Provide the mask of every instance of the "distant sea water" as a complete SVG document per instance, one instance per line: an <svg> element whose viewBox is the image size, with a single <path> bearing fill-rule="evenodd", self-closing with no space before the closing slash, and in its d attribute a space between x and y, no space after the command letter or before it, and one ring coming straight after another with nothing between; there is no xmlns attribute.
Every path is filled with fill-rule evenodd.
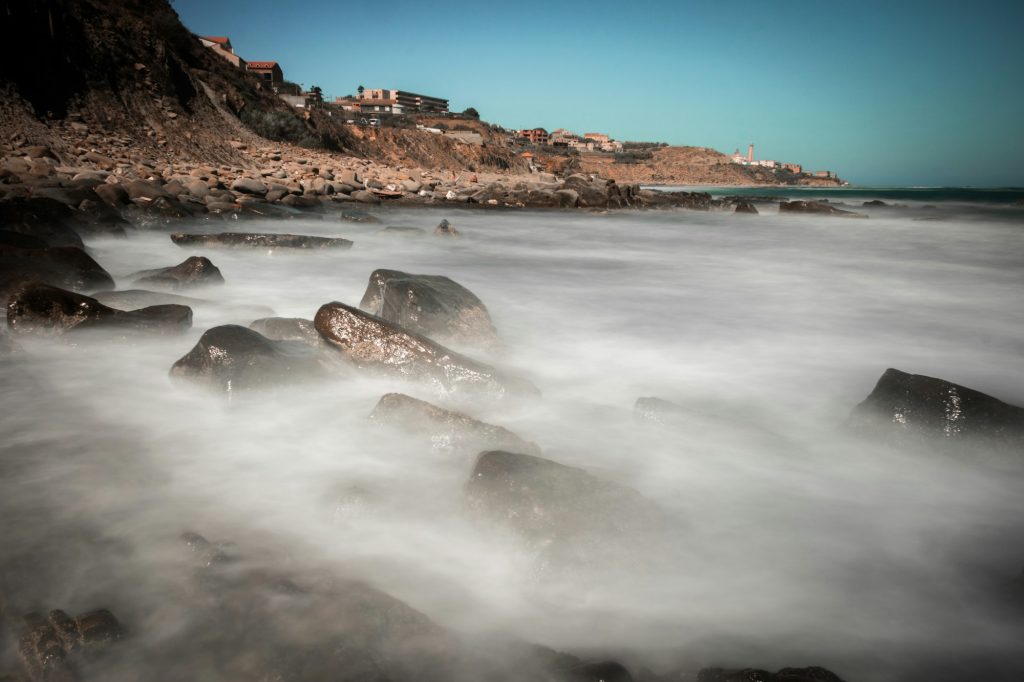
<svg viewBox="0 0 1024 682"><path fill-rule="evenodd" d="M744 187L732 186L663 186L655 188L682 191L702 191L718 197L738 195L813 200L827 199L831 202L857 203L876 199L888 203L911 202L917 204L940 203L963 203L997 205L1011 205L1024 203L1024 188L1016 187L977 188L973 187L869 187L865 186L835 187L757 186Z"/></svg>

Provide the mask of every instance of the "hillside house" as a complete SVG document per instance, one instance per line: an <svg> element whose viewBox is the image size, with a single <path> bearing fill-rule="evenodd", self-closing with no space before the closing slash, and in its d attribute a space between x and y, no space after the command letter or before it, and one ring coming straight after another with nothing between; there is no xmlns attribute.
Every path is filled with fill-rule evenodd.
<svg viewBox="0 0 1024 682"><path fill-rule="evenodd" d="M210 49L217 55L233 64L237 68L246 69L246 61L235 53L229 38L224 36L201 36L199 39L202 45Z"/></svg>
<svg viewBox="0 0 1024 682"><path fill-rule="evenodd" d="M277 61L249 61L246 66L247 71L255 75L266 85L276 90L284 81L283 72Z"/></svg>
<svg viewBox="0 0 1024 682"><path fill-rule="evenodd" d="M549 138L548 132L542 128L535 128L533 129L525 129L517 131L518 137L524 139L533 144L542 145L548 144Z"/></svg>
<svg viewBox="0 0 1024 682"><path fill-rule="evenodd" d="M449 103L446 99L418 94L406 91L393 89L366 89L356 97L359 101L366 100L373 102L373 106L380 106L377 102L389 102L393 113L449 113Z"/></svg>

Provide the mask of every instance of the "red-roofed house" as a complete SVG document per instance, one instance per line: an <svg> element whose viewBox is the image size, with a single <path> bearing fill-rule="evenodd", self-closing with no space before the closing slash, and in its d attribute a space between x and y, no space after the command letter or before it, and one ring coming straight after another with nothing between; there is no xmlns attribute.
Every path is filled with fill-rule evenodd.
<svg viewBox="0 0 1024 682"><path fill-rule="evenodd" d="M248 61L246 68L247 71L256 75L263 82L267 85L273 87L279 86L284 80L282 69L276 61Z"/></svg>
<svg viewBox="0 0 1024 682"><path fill-rule="evenodd" d="M238 68L245 69L246 63L242 58L235 54L229 38L221 36L200 36L200 41L204 46L210 48L214 53L228 61Z"/></svg>

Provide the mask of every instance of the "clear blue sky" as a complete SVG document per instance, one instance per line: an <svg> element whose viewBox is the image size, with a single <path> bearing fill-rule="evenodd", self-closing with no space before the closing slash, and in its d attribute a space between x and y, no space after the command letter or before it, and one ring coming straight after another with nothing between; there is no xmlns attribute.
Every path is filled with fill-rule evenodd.
<svg viewBox="0 0 1024 682"><path fill-rule="evenodd" d="M833 169L856 184L1024 186L1024 0L836 1L770 0L514 2L443 0L284 3L279 0L176 0L173 4L187 27L197 34L227 35L243 59L279 61L289 81L321 86L328 96L352 94L358 85L396 88L449 98L453 109L475 106L484 119L507 126L606 132L617 139L666 141L672 144L706 146L730 153L754 141L758 157L798 162L815 169Z"/></svg>

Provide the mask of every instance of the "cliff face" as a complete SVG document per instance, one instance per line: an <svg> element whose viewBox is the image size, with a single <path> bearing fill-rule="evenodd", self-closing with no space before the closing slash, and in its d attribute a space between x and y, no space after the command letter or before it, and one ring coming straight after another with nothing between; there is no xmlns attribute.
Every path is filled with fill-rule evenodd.
<svg viewBox="0 0 1024 682"><path fill-rule="evenodd" d="M595 173L620 183L629 183L675 185L839 185L840 181L799 176L786 172L774 173L767 168L742 166L732 162L730 157L714 150L701 147L664 147L652 151L652 158L634 163L615 163L612 156L591 154L581 156L580 163L582 170L589 173Z"/></svg>
<svg viewBox="0 0 1024 682"><path fill-rule="evenodd" d="M258 143L260 138L408 165L505 170L522 164L511 151L489 147L479 148L411 130L360 131L319 112L307 119L243 72L203 47L181 22L166 0L1 0L4 19L0 27L0 123L13 144L47 145L63 162L72 164L89 150L114 158L146 159L149 163L197 163L245 166L247 161L229 141Z"/></svg>

